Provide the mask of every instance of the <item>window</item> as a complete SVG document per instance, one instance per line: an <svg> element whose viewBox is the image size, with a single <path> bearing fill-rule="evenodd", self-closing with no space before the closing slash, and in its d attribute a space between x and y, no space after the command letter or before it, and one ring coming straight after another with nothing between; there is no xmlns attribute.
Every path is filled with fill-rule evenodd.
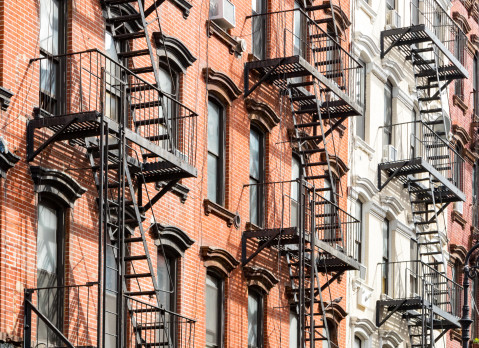
<svg viewBox="0 0 479 348"><path fill-rule="evenodd" d="M419 0L411 0L411 24L414 25L419 25Z"/></svg>
<svg viewBox="0 0 479 348"><path fill-rule="evenodd" d="M250 288L248 291L248 348L261 348L263 345L263 297L261 293L255 290Z"/></svg>
<svg viewBox="0 0 479 348"><path fill-rule="evenodd" d="M336 192L336 182L334 178L332 182L327 179L324 182L324 198L330 203L324 204L324 212L325 216L323 222L324 220L324 227L323 225L324 233L323 240L331 243L339 240L336 237L336 225L335 221L337 216L336 211L334 192Z"/></svg>
<svg viewBox="0 0 479 348"><path fill-rule="evenodd" d="M160 290L160 301L163 305L165 309L171 312L176 312L177 298L177 293L176 289L177 285L177 258L161 248L159 249L157 267L158 275L158 282ZM175 325L169 325L169 331L164 329L160 329L159 335L159 340L163 343L167 344L168 340L175 337ZM165 322L174 323L174 318L170 318L170 313L165 313Z"/></svg>
<svg viewBox="0 0 479 348"><path fill-rule="evenodd" d="M264 195L263 193L264 189L262 184L264 181L264 134L255 127L251 127L250 134L250 212L250 222L258 226L262 226L263 222L263 218L262 216L264 207L263 204Z"/></svg>
<svg viewBox="0 0 479 348"><path fill-rule="evenodd" d="M415 297L418 292L418 287L417 289L418 284L417 282L418 266L419 266L417 261L419 260L417 240L411 238L410 241L410 258L411 262L410 273L410 278L411 296Z"/></svg>
<svg viewBox="0 0 479 348"><path fill-rule="evenodd" d="M362 254L362 250L363 228L363 205L361 201L357 200L353 203L352 214L356 219L360 221L355 229L354 243L354 255L360 263L363 263Z"/></svg>
<svg viewBox="0 0 479 348"><path fill-rule="evenodd" d="M392 86L390 82L387 82L385 86L384 95L384 116L383 139L383 145L388 145L392 144Z"/></svg>
<svg viewBox="0 0 479 348"><path fill-rule="evenodd" d="M479 74L478 66L479 68L478 61L478 57L479 56L475 55L473 61L473 99L474 115L479 116L479 94L478 96L479 90L479 79L478 72Z"/></svg>
<svg viewBox="0 0 479 348"><path fill-rule="evenodd" d="M451 269L451 278L459 287L461 284L461 262L458 260L456 260L453 265ZM457 291L453 288L452 292L451 301L452 313L459 313L460 307L460 301L461 299Z"/></svg>
<svg viewBox="0 0 479 348"><path fill-rule="evenodd" d="M396 8L396 1L394 0L386 0L386 9L389 10L395 10Z"/></svg>
<svg viewBox="0 0 479 348"><path fill-rule="evenodd" d="M222 347L223 326L224 316L224 282L222 278L212 271L208 271L206 278L206 347Z"/></svg>
<svg viewBox="0 0 479 348"><path fill-rule="evenodd" d="M208 199L213 202L222 205L224 204L224 162L225 142L224 109L222 105L215 100L209 99L208 104L208 167L207 171L208 175L207 183L208 187Z"/></svg>
<svg viewBox="0 0 479 348"><path fill-rule="evenodd" d="M356 69L356 83L355 83L357 103L365 109L365 99L366 77L366 69ZM364 140L365 138L365 116L359 116L355 118L356 126L356 136ZM361 65L365 67L366 65L364 61L358 60ZM364 115L366 114L364 111Z"/></svg>
<svg viewBox="0 0 479 348"><path fill-rule="evenodd" d="M40 0L40 55L46 59L41 59L40 68L40 98L41 108L46 111L53 114L58 114L62 112L61 100L64 93L64 88L62 88L62 76L63 64L57 56L65 52L65 33L66 29L65 10L66 1L58 0Z"/></svg>
<svg viewBox="0 0 479 348"><path fill-rule="evenodd" d="M462 186L462 162L460 156L462 155L463 151L463 147L458 142L455 147L456 155L455 153L452 157L454 161L454 169L453 176L454 174L453 180L455 183L457 187L461 188Z"/></svg>
<svg viewBox="0 0 479 348"><path fill-rule="evenodd" d="M60 331L62 331L63 313L63 292L61 288L64 284L64 247L63 232L64 210L48 201L42 200L38 207L37 259L37 287L50 289L38 290L38 307L41 313L45 315ZM60 343L58 337L49 329L43 321L38 320L38 340Z"/></svg>
<svg viewBox="0 0 479 348"><path fill-rule="evenodd" d="M363 348L362 340L357 336L354 336L354 348Z"/></svg>
<svg viewBox="0 0 479 348"><path fill-rule="evenodd" d="M299 346L298 325L298 316L295 312L291 310L290 312L289 319L290 326L289 327L289 348L298 348Z"/></svg>
<svg viewBox="0 0 479 348"><path fill-rule="evenodd" d="M105 299L105 347L109 348L113 348L117 347L118 327L118 295L117 297L118 289L118 275L119 269L115 255L115 250L117 246L111 242L109 236L107 236L106 256Z"/></svg>
<svg viewBox="0 0 479 348"><path fill-rule="evenodd" d="M383 247L382 245L383 252L382 261L383 265L382 274L382 293L388 294L389 282L389 277L388 279L389 271L389 264L388 266L390 256L389 245L390 232L389 229L389 220L385 219L382 225L382 235Z"/></svg>
<svg viewBox="0 0 479 348"><path fill-rule="evenodd" d="M254 57L261 60L266 59L266 15L256 16L252 18L252 48ZM264 14L267 10L266 0L252 0L252 15Z"/></svg>
<svg viewBox="0 0 479 348"><path fill-rule="evenodd" d="M306 26L305 15L304 17L302 10L301 12L302 7L299 2L295 1L294 4L294 41L293 54L302 56L304 59L305 53L306 42L305 38Z"/></svg>
<svg viewBox="0 0 479 348"><path fill-rule="evenodd" d="M292 228L298 226L298 219L300 196L300 185L299 181L301 168L301 161L298 156L293 154L292 158L291 193L291 201L290 224Z"/></svg>
<svg viewBox="0 0 479 348"><path fill-rule="evenodd" d="M105 80L106 86L105 85L106 92L105 99L105 116L119 122L122 89L120 65L120 60L118 56L117 47L114 41L111 33L107 31L105 34L105 50L110 60L106 59L105 62L106 66L105 71L106 76Z"/></svg>
<svg viewBox="0 0 479 348"><path fill-rule="evenodd" d="M177 138L178 134L177 130L179 127L177 100L179 99L179 74L174 70L165 65L161 64L158 69L160 89L172 98L163 97L163 103L164 105L160 112L162 116L164 111L166 114L166 119L162 125L162 134L170 134L169 140L165 140L164 145L170 143L174 148L178 148L178 140ZM167 133L166 127L169 128Z"/></svg>

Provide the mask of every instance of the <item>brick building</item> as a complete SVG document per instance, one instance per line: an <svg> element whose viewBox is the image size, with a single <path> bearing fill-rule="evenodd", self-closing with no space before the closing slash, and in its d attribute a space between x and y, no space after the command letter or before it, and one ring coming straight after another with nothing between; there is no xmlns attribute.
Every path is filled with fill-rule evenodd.
<svg viewBox="0 0 479 348"><path fill-rule="evenodd" d="M0 344L55 347L194 347L239 347L326 346L346 346L347 271L359 269L356 231L360 221L347 213L348 116L363 117L363 65L349 54L350 10L348 1L320 1L313 4L290 1L213 2L102 0L35 0L18 2L0 1L1 170L0 231Z"/></svg>

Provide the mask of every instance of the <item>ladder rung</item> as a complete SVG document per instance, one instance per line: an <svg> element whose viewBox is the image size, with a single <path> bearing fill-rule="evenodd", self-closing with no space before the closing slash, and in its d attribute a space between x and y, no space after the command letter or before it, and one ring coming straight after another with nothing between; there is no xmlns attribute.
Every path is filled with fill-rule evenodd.
<svg viewBox="0 0 479 348"><path fill-rule="evenodd" d="M438 95L439 96L431 97L425 97L419 98L417 99L421 102L425 102L439 100L442 98ZM441 123L443 122L442 120ZM428 124L427 121L426 123Z"/></svg>
<svg viewBox="0 0 479 348"><path fill-rule="evenodd" d="M436 108L434 109L424 110L420 110L421 115L422 114L426 114L433 113L442 112L442 108Z"/></svg>
<svg viewBox="0 0 479 348"><path fill-rule="evenodd" d="M319 62L317 62L316 61L315 66L318 66L331 65L340 63L342 61L339 59L333 59L331 60L327 60Z"/></svg>
<svg viewBox="0 0 479 348"><path fill-rule="evenodd" d="M428 256L442 254L442 252L440 251L434 251L432 252L420 253L421 256Z"/></svg>
<svg viewBox="0 0 479 348"><path fill-rule="evenodd" d="M156 100L147 102L132 104L131 103L131 108L133 109L146 108L157 107L162 105L161 99Z"/></svg>
<svg viewBox="0 0 479 348"><path fill-rule="evenodd" d="M127 93L130 93L138 92L142 91L151 90L156 88L156 84L151 84L141 83L143 84L131 85L125 89ZM139 73L137 72L135 72L135 70L142 69L144 68L136 68L138 69L132 68L131 71L135 73ZM152 72L153 70L153 68L151 67L147 67L150 68Z"/></svg>
<svg viewBox="0 0 479 348"><path fill-rule="evenodd" d="M157 135L144 137L150 141L154 142L155 141L159 141L166 140L168 139L168 135L166 134L162 134L164 135Z"/></svg>
<svg viewBox="0 0 479 348"><path fill-rule="evenodd" d="M435 83L430 84L421 86L417 86L416 89L420 89L421 90L433 88L437 88L440 86L436 83Z"/></svg>
<svg viewBox="0 0 479 348"><path fill-rule="evenodd" d="M327 18L322 18L317 20L313 20L311 21L317 24L324 24L333 22L333 18L331 17L325 17Z"/></svg>
<svg viewBox="0 0 479 348"><path fill-rule="evenodd" d="M433 213L436 211L434 210L424 210L420 211L416 211L412 213L414 214L420 214Z"/></svg>
<svg viewBox="0 0 479 348"><path fill-rule="evenodd" d="M126 243L130 243L141 242L143 241L142 237L132 237L128 238L125 238L124 241Z"/></svg>
<svg viewBox="0 0 479 348"><path fill-rule="evenodd" d="M336 46L324 46L322 47L313 47L312 50L313 52L317 52L332 51L337 50L340 48Z"/></svg>
<svg viewBox="0 0 479 348"><path fill-rule="evenodd" d="M325 4L310 6L308 6L304 9L307 11L312 11L321 10L330 9L331 7L329 2Z"/></svg>
<svg viewBox="0 0 479 348"><path fill-rule="evenodd" d="M306 181L307 180L324 179L328 179L329 177L329 175L317 175L313 176L305 176Z"/></svg>
<svg viewBox="0 0 479 348"><path fill-rule="evenodd" d="M114 39L117 40L121 41L122 40L127 40L140 38L145 37L145 32L143 31L137 31L137 32L118 34L113 36Z"/></svg>
<svg viewBox="0 0 479 348"><path fill-rule="evenodd" d="M422 242L416 243L420 246L421 245L427 245L440 244L440 241L437 240L435 241Z"/></svg>
<svg viewBox="0 0 479 348"><path fill-rule="evenodd" d="M294 101L297 101L312 100L316 99L316 96L314 95L304 95L300 96L295 96L291 98L293 102Z"/></svg>
<svg viewBox="0 0 479 348"><path fill-rule="evenodd" d="M307 149L299 151L298 150L299 154L311 154L320 152L324 152L324 148L319 148L315 149Z"/></svg>
<svg viewBox="0 0 479 348"><path fill-rule="evenodd" d="M166 119L163 117L158 118L146 119L135 121L135 125L138 127L141 126L145 126L159 124L165 124L165 120Z"/></svg>
<svg viewBox="0 0 479 348"><path fill-rule="evenodd" d="M289 86L291 88L305 87L314 85L314 82L312 81L304 81L306 82L290 83Z"/></svg>
<svg viewBox="0 0 479 348"><path fill-rule="evenodd" d="M305 167L322 166L324 166L328 164L328 162L326 161L322 161L320 162L316 162L308 163L304 164Z"/></svg>
<svg viewBox="0 0 479 348"><path fill-rule="evenodd" d="M420 60L414 61L413 65L425 65L434 64L435 62L435 60L433 59L429 60Z"/></svg>
<svg viewBox="0 0 479 348"><path fill-rule="evenodd" d="M436 234L439 232L437 231L427 231L423 232L417 232L416 234L419 236L434 234Z"/></svg>

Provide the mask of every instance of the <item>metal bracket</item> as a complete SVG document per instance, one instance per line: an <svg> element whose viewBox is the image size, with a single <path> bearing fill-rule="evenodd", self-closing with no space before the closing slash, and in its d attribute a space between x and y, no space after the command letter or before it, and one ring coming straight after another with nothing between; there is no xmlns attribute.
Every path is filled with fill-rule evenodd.
<svg viewBox="0 0 479 348"><path fill-rule="evenodd" d="M261 77L259 81L255 83L251 89L248 89L249 84L245 83L245 88L244 99L248 97L252 92L268 78L269 78L276 69L282 64L285 59L286 58L282 58L275 66L262 77ZM245 74L245 79L246 81L249 77L245 72Z"/></svg>
<svg viewBox="0 0 479 348"><path fill-rule="evenodd" d="M379 320L379 305L376 306L376 312L377 310L376 317L376 325L378 328L382 326L394 313L398 311L398 309L408 300L406 299L405 299L394 308L380 323ZM380 302L379 300L378 302Z"/></svg>

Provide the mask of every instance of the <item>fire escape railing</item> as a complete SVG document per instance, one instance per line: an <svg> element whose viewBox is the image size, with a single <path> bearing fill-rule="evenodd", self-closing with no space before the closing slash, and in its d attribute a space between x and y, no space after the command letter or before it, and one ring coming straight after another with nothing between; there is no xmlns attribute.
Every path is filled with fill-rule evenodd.
<svg viewBox="0 0 479 348"><path fill-rule="evenodd" d="M88 283L81 285L36 288L25 290L24 307L24 342L23 347L48 347L93 347L97 346L97 296L96 283Z"/></svg>
<svg viewBox="0 0 479 348"><path fill-rule="evenodd" d="M150 82L143 79L99 50L93 49L80 52L39 58L31 60L40 86L37 117L49 117L73 115L96 112L115 122L123 108L127 108L128 119L125 123L127 128L132 130L191 165L195 165L197 144L196 133L197 114L177 100L175 96L163 92Z"/></svg>
<svg viewBox="0 0 479 348"><path fill-rule="evenodd" d="M146 346L158 347L177 348L190 348L194 347L196 321L179 314L134 298L128 297L131 308L131 312L136 313L134 318L136 326L135 329L130 323L127 330L127 343L126 347L136 348L138 345L134 336L139 333Z"/></svg>
<svg viewBox="0 0 479 348"><path fill-rule="evenodd" d="M348 46L337 42L330 33L325 30L326 24L317 24L318 20L312 18L301 9L293 9L283 11L271 12L247 16L246 20L256 21L265 25L267 35L266 42L274 41L273 49L266 50L265 59L280 59L293 56L301 56L313 68L339 88L354 102L358 105L364 105L364 93L362 93L364 86L364 66L347 51ZM250 37L254 38L254 34L258 27L253 23ZM285 77L295 78L294 74L285 73Z"/></svg>
<svg viewBox="0 0 479 348"><path fill-rule="evenodd" d="M389 151L392 153L389 158L383 158L382 163L391 163L405 161L422 158L459 189L463 192L463 186L464 160L444 137L438 135L438 133L445 133L443 129L435 129L422 121L411 121L382 127L384 132L386 129L392 137L392 143L394 147L394 151ZM443 127L441 123L437 127Z"/></svg>
<svg viewBox="0 0 479 348"><path fill-rule="evenodd" d="M465 56L464 51L466 47L467 37L459 26L437 0L426 0L418 1L416 5L414 1L410 0L410 13L409 22L405 20L404 27L419 25L423 25L433 33L441 42L449 52L453 54L460 64L464 65Z"/></svg>
<svg viewBox="0 0 479 348"><path fill-rule="evenodd" d="M391 299L395 300L422 299L437 307L443 311L457 317L461 317L463 287L458 284L422 261L415 260L406 261L383 263L379 264L384 281L387 282L387 289L386 294Z"/></svg>
<svg viewBox="0 0 479 348"><path fill-rule="evenodd" d="M311 225L313 213L315 220L315 240L323 242L328 244L354 260L358 260L358 250L356 246L356 240L360 226L360 221L348 213L330 200L314 192L314 187L304 181L301 185L299 180L246 185L250 190L254 189L259 197L263 200L260 226L253 227L268 231L275 230L293 234L298 225L302 225L305 231L307 240L311 240L312 229ZM303 222L298 221L302 216ZM311 204L314 199L315 205ZM314 205L314 211L311 210Z"/></svg>

